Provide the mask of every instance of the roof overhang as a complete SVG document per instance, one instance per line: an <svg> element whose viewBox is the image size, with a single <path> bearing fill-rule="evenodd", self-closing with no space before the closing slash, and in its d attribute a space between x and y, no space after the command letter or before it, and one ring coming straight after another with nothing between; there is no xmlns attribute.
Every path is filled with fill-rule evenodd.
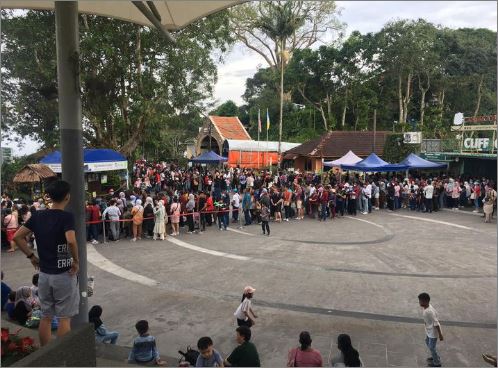
<svg viewBox="0 0 498 368"><path fill-rule="evenodd" d="M93 1L83 0L78 2L78 9L80 13L96 15L113 18L138 24L151 27L157 27L157 25L138 8L137 5L146 7L150 14L159 21L160 25L169 31L174 31L182 29L192 23L209 15L230 7L248 1L246 0L180 0L144 1L118 1L114 0L108 1ZM0 7L5 9L55 10L55 1L35 0L1 0Z"/></svg>

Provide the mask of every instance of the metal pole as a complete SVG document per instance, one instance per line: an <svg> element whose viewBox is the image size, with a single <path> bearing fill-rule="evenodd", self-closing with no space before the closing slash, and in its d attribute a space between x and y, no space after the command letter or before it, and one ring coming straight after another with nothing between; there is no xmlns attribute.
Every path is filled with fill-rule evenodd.
<svg viewBox="0 0 498 368"><path fill-rule="evenodd" d="M280 169L281 161L281 145L282 137L283 115L283 97L284 93L283 89L284 87L284 52L283 45L284 47L283 40L282 39L281 46L281 67L280 90L280 107L279 126L279 130L278 153L278 169Z"/></svg>
<svg viewBox="0 0 498 368"><path fill-rule="evenodd" d="M79 71L79 40L78 5L77 1L55 1L56 42L60 132L62 164L62 178L71 184L71 198L67 210L74 214L76 235L80 262L79 279L80 298L79 313L72 321L76 326L88 323L87 276L87 266L85 212L85 197L83 152Z"/></svg>

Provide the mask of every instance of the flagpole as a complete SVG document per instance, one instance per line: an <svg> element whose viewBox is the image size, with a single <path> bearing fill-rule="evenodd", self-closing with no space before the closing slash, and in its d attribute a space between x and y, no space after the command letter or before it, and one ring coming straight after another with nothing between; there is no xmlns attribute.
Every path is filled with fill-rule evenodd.
<svg viewBox="0 0 498 368"><path fill-rule="evenodd" d="M266 159L265 166L268 166L268 161L269 157L268 146L269 138L268 140L269 128L270 123L269 118L269 111L267 107L267 116L266 133ZM270 169L271 171L271 168Z"/></svg>
<svg viewBox="0 0 498 368"><path fill-rule="evenodd" d="M257 153L258 157L257 162L257 167L259 171L260 165L260 145L259 147L260 140L261 122L260 113L260 109L258 109L258 132L257 141L258 139Z"/></svg>

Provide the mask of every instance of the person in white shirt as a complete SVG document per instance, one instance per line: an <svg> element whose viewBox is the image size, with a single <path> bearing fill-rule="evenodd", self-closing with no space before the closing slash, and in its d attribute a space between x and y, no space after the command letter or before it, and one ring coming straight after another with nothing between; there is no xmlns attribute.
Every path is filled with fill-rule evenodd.
<svg viewBox="0 0 498 368"><path fill-rule="evenodd" d="M423 318L425 327L426 337L425 342L431 353L431 357L427 359L429 367L441 367L441 362L436 347L438 336L440 341L443 341L443 336L440 324L438 319L437 312L434 308L430 303L430 298L429 294L425 293L418 294L419 304L423 309Z"/></svg>
<svg viewBox="0 0 498 368"><path fill-rule="evenodd" d="M116 205L116 201L115 199L111 199L110 204L110 206L106 208L102 214L102 218L105 219L107 214L108 215L109 215L110 224L109 225L112 235L114 241L118 241L119 240L120 232L120 225L119 221L122 214L120 210Z"/></svg>
<svg viewBox="0 0 498 368"><path fill-rule="evenodd" d="M232 197L232 218L234 223L238 222L239 214L240 200L240 196L237 189L234 189L234 193Z"/></svg>
<svg viewBox="0 0 498 368"><path fill-rule="evenodd" d="M251 300L253 296L256 289L250 286L246 286L244 289L242 299L240 304L234 314L235 318L236 316L238 326L244 326L251 327L255 325L255 320L257 317L252 309L252 305Z"/></svg>
<svg viewBox="0 0 498 368"><path fill-rule="evenodd" d="M432 213L433 203L433 198L434 188L431 181L429 180L427 184L423 189L425 198L425 205L426 207L425 212L427 212Z"/></svg>

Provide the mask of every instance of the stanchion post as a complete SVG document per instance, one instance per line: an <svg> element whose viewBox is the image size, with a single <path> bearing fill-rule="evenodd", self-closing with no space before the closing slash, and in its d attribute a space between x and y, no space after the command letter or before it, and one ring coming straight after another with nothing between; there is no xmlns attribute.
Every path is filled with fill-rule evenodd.
<svg viewBox="0 0 498 368"><path fill-rule="evenodd" d="M105 219L102 219L103 233L103 243L107 243L106 239L105 226Z"/></svg>

